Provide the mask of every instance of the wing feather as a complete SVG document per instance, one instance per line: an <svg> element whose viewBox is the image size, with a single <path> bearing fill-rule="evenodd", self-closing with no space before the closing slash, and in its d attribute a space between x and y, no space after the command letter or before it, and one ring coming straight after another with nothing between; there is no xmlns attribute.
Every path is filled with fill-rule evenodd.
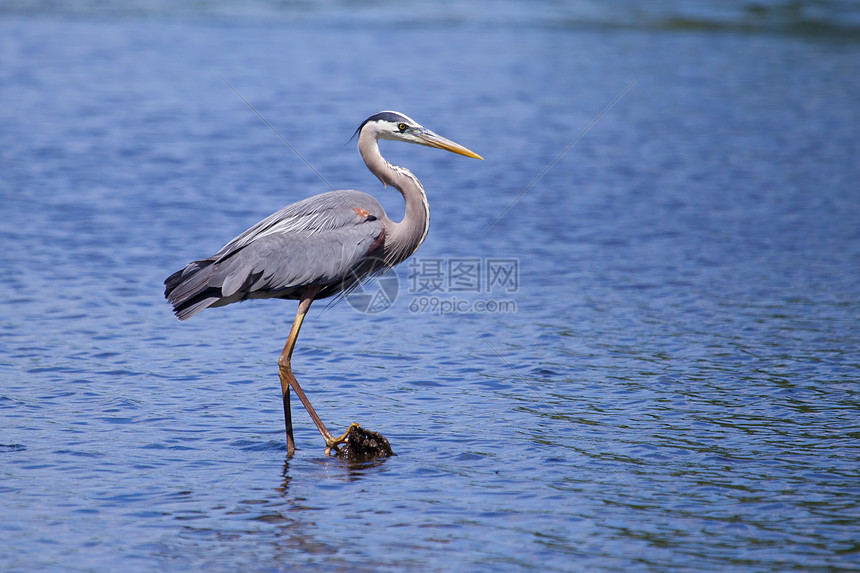
<svg viewBox="0 0 860 573"><path fill-rule="evenodd" d="M220 306L251 298L296 298L302 289L309 285L329 286L321 296L329 296L347 288L367 272L368 258L384 236L384 211L373 197L357 191L336 191L317 196L292 204L266 218L232 240L211 258L190 263L165 281L165 294L179 317L185 319L210 306Z"/></svg>

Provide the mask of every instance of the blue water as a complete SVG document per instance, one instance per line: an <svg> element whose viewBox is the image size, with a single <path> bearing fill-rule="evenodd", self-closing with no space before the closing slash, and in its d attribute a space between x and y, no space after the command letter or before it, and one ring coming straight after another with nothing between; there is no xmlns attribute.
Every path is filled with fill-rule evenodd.
<svg viewBox="0 0 860 573"><path fill-rule="evenodd" d="M371 6L207 3L179 8L144 1L99 8L88 4L5 6L0 18L0 290L0 569L7 571L215 571L828 570L860 568L860 167L857 162L860 119L860 19L852 3L655 3L643 11L634 4L450 3L411 8L385 1ZM334 432L355 421L388 437L398 456L362 466L324 457L320 437L297 401L292 404L298 452L286 456L276 362L295 310L294 302L260 301L206 311L185 324L176 321L162 297L162 279L190 260L210 255L238 233L281 206L333 187L371 191L397 219L403 200L366 171L349 138L364 117L394 108L485 156L484 162L403 144L382 145L387 158L416 172L428 191L433 221L417 267L402 266L394 304L378 313L359 312L347 301L312 306L292 363L316 409ZM467 262L516 261L512 284L447 281ZM321 174L319 178L235 93L239 93ZM432 293L415 285L441 277Z"/></svg>

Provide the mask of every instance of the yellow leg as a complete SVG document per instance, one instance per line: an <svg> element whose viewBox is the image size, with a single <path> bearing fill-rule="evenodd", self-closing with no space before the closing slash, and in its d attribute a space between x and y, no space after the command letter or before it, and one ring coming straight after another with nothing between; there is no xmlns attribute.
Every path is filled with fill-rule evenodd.
<svg viewBox="0 0 860 573"><path fill-rule="evenodd" d="M346 441L349 430L342 436L338 438L334 438L315 411L293 374L291 368L291 357L304 318L315 296L319 291L319 287L312 287L304 292L299 303L297 314L285 345L278 361L283 400L284 406L288 453L292 454L295 450L289 401L289 389L292 387L317 427L326 443L325 455L329 455L332 449L337 450L337 445Z"/></svg>

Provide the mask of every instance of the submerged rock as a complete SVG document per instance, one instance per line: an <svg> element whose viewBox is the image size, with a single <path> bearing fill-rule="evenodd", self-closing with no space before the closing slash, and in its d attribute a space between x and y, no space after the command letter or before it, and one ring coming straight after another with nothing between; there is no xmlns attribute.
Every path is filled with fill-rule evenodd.
<svg viewBox="0 0 860 573"><path fill-rule="evenodd" d="M346 441L340 445L338 450L332 452L336 456L351 462L362 462L371 460L382 457L387 457L395 455L391 448L387 439L377 432L367 430L355 424L349 430Z"/></svg>

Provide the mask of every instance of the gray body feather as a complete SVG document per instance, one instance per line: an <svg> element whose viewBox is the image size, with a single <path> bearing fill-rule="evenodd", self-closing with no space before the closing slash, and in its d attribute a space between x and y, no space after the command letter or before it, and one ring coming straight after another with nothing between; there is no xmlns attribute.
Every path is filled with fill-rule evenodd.
<svg viewBox="0 0 860 573"><path fill-rule="evenodd" d="M165 295L172 304L178 317L184 320L208 307L215 307L253 298L275 298L298 299L303 288L314 284L323 287L316 298L330 296L351 288L358 281L383 268L386 216L378 201L366 193L346 190L326 193L289 205L258 223L231 241L212 257L190 263L165 281Z"/></svg>

